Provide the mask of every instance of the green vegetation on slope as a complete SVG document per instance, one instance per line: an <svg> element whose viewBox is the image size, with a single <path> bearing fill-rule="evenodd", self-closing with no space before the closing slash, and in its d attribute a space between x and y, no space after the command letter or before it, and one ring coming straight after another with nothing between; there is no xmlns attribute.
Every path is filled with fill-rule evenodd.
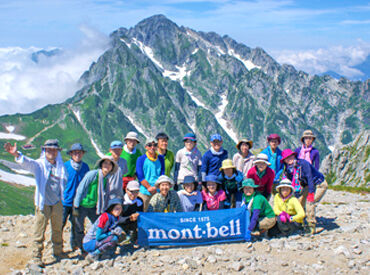
<svg viewBox="0 0 370 275"><path fill-rule="evenodd" d="M34 205L33 201L34 193L34 187L17 186L5 183L0 181L0 215L26 215L34 213Z"/></svg>

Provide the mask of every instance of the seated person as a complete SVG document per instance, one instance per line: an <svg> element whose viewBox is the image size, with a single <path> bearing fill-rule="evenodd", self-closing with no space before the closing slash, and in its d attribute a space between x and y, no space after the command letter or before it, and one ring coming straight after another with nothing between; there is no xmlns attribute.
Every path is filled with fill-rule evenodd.
<svg viewBox="0 0 370 275"><path fill-rule="evenodd" d="M234 165L232 159L227 159L222 162L222 166L220 169L221 173L218 178L221 183L222 188L225 192L227 198L225 202L225 208L232 208L239 207L241 203L242 195L241 191L239 190L244 177L242 172L238 171Z"/></svg>
<svg viewBox="0 0 370 275"><path fill-rule="evenodd" d="M126 235L130 235L130 239L132 243L136 244L137 238L137 229L138 231L137 223L137 219L139 215L138 211L139 212L143 212L143 203L142 199L138 197L139 192L140 188L140 184L135 180L131 180L133 181L129 181L126 187L126 192L124 196L123 205L123 209L121 215L122 216L127 218L124 223L121 224L122 229L125 231Z"/></svg>
<svg viewBox="0 0 370 275"><path fill-rule="evenodd" d="M182 181L183 189L177 192L178 195L184 212L188 212L199 211L203 202L202 196L200 191L197 191L195 188L196 184L195 179L193 176L185 176L183 180Z"/></svg>
<svg viewBox="0 0 370 275"><path fill-rule="evenodd" d="M202 192L203 203L202 210L206 211L207 210L215 210L224 209L225 199L226 201L226 196L225 192L221 189L221 183L218 179L218 176L214 175L207 175L205 178L205 185L204 183L205 188Z"/></svg>
<svg viewBox="0 0 370 275"><path fill-rule="evenodd" d="M165 212L163 213L172 212L184 212L179 198L176 191L170 189L174 187L174 183L172 179L165 175L161 175L157 180L155 184L155 188L159 189L159 193L157 193L150 199L149 203L148 212Z"/></svg>
<svg viewBox="0 0 370 275"><path fill-rule="evenodd" d="M278 192L274 198L274 212L277 217L277 226L279 230L282 234L286 236L292 234L297 230L302 228L303 220L305 216L304 210L302 206L298 200L294 195L294 189L290 180L284 178L276 188Z"/></svg>
<svg viewBox="0 0 370 275"><path fill-rule="evenodd" d="M259 186L255 184L253 179L247 178L242 183L241 189L243 190L242 202L241 206L246 205L251 215L250 222L248 229L249 233L257 236L273 227L276 222L275 214L272 208L265 197L256 190Z"/></svg>
<svg viewBox="0 0 370 275"><path fill-rule="evenodd" d="M123 222L124 218L120 216L122 209L122 199L116 198L109 201L108 206L105 212L99 216L99 217L95 222L90 228L88 232L83 239L83 249L89 253L88 258L93 261L95 260L99 260L100 256L105 252L109 252L114 253L118 242L123 232L121 228L117 225L121 222Z"/></svg>

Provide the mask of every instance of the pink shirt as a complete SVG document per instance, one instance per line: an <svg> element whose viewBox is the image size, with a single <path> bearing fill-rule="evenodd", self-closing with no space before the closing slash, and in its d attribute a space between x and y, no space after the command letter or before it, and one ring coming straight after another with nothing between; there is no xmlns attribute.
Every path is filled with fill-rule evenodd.
<svg viewBox="0 0 370 275"><path fill-rule="evenodd" d="M215 195L213 196L209 193L204 190L202 192L202 197L205 202L206 202L208 210L218 210L219 206L219 202L226 200L226 196L224 191L222 190L217 191Z"/></svg>

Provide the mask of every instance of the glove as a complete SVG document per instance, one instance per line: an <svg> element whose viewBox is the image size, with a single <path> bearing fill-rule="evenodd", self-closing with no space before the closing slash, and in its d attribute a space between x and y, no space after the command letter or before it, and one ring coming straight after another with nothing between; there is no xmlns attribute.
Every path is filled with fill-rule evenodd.
<svg viewBox="0 0 370 275"><path fill-rule="evenodd" d="M291 216L287 213L285 211L285 215L287 222L290 222Z"/></svg>
<svg viewBox="0 0 370 275"><path fill-rule="evenodd" d="M251 241L251 231L249 230L247 230L245 236L245 241Z"/></svg>
<svg viewBox="0 0 370 275"><path fill-rule="evenodd" d="M117 236L121 235L123 232L122 228L118 226L111 231L112 233L113 234Z"/></svg>
<svg viewBox="0 0 370 275"><path fill-rule="evenodd" d="M79 215L79 209L74 207L73 207L72 211L72 215L75 217L78 217Z"/></svg>
<svg viewBox="0 0 370 275"><path fill-rule="evenodd" d="M282 223L286 223L287 221L286 213L287 214L284 210L283 212L281 212L279 216L280 220Z"/></svg>
<svg viewBox="0 0 370 275"><path fill-rule="evenodd" d="M308 193L307 200L309 202L314 203L314 195L316 194L312 193Z"/></svg>

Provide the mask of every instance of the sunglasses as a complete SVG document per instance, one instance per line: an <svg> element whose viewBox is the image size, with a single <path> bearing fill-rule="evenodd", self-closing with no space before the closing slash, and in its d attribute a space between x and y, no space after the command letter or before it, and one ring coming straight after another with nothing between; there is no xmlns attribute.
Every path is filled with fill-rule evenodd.
<svg viewBox="0 0 370 275"><path fill-rule="evenodd" d="M148 144L145 146L150 147L157 147L157 144L155 143L150 143L152 144Z"/></svg>

